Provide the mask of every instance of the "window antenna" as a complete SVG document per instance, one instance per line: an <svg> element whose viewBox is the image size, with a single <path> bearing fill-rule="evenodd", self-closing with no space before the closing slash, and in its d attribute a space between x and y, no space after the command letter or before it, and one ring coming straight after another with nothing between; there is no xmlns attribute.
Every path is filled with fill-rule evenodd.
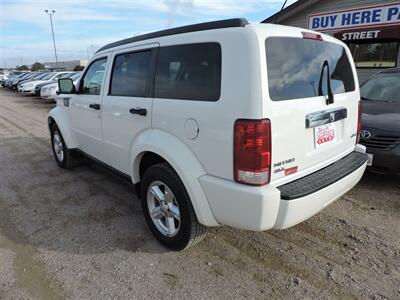
<svg viewBox="0 0 400 300"><path fill-rule="evenodd" d="M281 8L281 9L278 14L275 20L274 24L277 24L280 16L281 14L281 13L285 7L287 2L287 0L285 0Z"/></svg>

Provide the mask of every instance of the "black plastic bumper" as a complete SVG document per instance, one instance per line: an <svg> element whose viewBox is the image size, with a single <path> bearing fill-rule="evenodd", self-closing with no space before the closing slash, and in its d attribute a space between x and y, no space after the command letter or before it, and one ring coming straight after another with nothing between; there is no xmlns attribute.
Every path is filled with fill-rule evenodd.
<svg viewBox="0 0 400 300"><path fill-rule="evenodd" d="M281 199L286 200L291 200L303 197L312 194L336 182L350 174L365 164L368 159L367 154L356 152L352 152L352 153L330 165L311 174L277 188L281 191Z"/></svg>
<svg viewBox="0 0 400 300"><path fill-rule="evenodd" d="M387 151L385 151L367 148L367 153L373 154L372 166L367 168L367 170L376 173L384 175L400 175L400 146L395 147L397 148Z"/></svg>

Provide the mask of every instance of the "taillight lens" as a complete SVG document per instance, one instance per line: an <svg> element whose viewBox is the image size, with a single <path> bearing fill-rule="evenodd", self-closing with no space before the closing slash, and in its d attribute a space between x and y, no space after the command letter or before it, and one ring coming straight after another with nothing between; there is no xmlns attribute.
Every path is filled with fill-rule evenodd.
<svg viewBox="0 0 400 300"><path fill-rule="evenodd" d="M356 143L359 143L360 138L360 134L362 127L362 105L361 101L359 101L358 108L358 117L357 130L357 134Z"/></svg>
<svg viewBox="0 0 400 300"><path fill-rule="evenodd" d="M271 163L271 125L270 120L265 119L263 120L238 120L235 122L234 135L234 176L236 181L241 183L260 186L269 183L270 179Z"/></svg>
<svg viewBox="0 0 400 300"><path fill-rule="evenodd" d="M308 32L302 32L303 38L305 39L309 39L323 41L322 36L319 34Z"/></svg>

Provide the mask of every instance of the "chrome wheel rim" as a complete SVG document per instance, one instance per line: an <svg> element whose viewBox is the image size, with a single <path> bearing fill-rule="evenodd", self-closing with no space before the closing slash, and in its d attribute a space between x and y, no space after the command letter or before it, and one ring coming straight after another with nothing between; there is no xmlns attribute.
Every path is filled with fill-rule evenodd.
<svg viewBox="0 0 400 300"><path fill-rule="evenodd" d="M54 151L58 160L61 162L63 161L64 157L64 151L62 142L61 137L58 131L54 131L53 136L53 145Z"/></svg>
<svg viewBox="0 0 400 300"><path fill-rule="evenodd" d="M179 231L181 221L180 216L180 212L178 204L174 195L170 188L164 183L160 181L153 181L149 186L147 192L147 202L149 213L153 223L156 227L164 236L171 237L175 236Z"/></svg>

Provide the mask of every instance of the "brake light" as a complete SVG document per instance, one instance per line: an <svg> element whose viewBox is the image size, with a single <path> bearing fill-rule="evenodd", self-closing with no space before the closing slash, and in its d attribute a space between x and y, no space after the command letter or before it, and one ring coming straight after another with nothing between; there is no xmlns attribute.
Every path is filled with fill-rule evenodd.
<svg viewBox="0 0 400 300"><path fill-rule="evenodd" d="M360 138L360 134L362 127L362 105L361 101L359 101L358 106L358 116L357 131L357 135L356 142L358 145Z"/></svg>
<svg viewBox="0 0 400 300"><path fill-rule="evenodd" d="M271 160L271 127L270 120L266 119L262 120L242 120L244 119L235 121L234 136L234 175L235 181L246 184L259 186L264 185L270 182Z"/></svg>
<svg viewBox="0 0 400 300"><path fill-rule="evenodd" d="M302 32L303 38L305 39L309 39L322 41L323 40L321 35L319 34L308 32Z"/></svg>

